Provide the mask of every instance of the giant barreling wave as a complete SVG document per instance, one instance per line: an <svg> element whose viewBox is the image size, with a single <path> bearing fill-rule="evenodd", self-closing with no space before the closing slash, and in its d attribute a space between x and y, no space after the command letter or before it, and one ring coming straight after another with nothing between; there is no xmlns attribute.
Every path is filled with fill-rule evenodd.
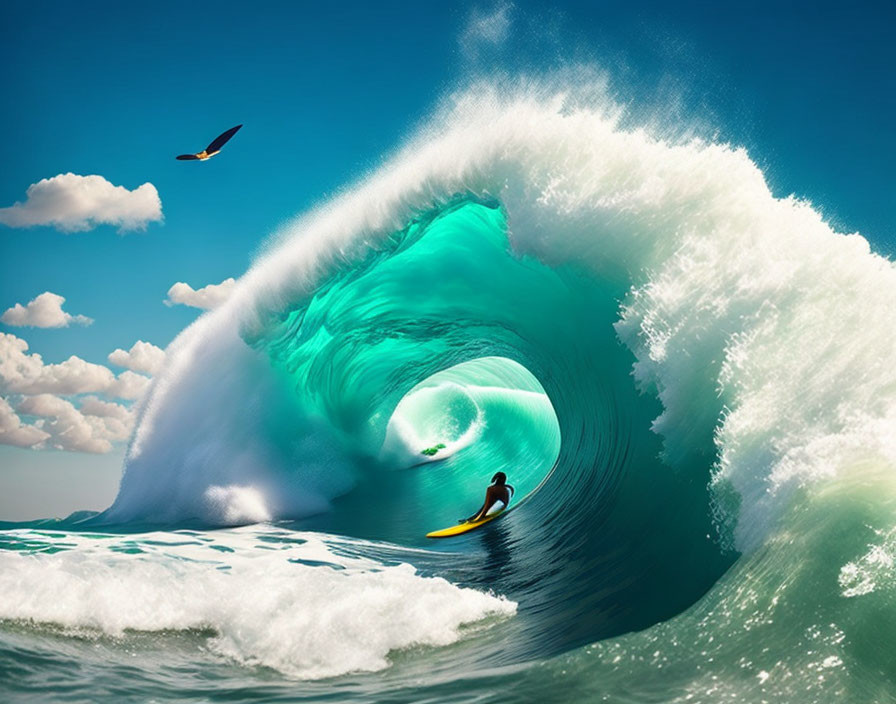
<svg viewBox="0 0 896 704"><path fill-rule="evenodd" d="M737 531L741 548L753 545L796 488L864 458L893 462L893 387L895 271L888 261L872 254L863 237L836 235L807 202L772 197L762 175L742 150L706 143L668 144L641 131L623 131L608 106L577 106L569 96L519 93L507 98L481 85L457 97L409 145L364 182L283 228L227 305L197 321L172 344L169 364L145 405L113 516L159 518L209 516L202 499L211 484L267 484L275 468L304 476L285 503L272 493L264 498L273 514L292 515L320 505L352 484L346 449L367 450L382 442L386 421L404 393L433 373L467 360L498 354L517 360L541 379L563 420L589 427L600 420L574 410L578 401L590 412L599 400L582 400L583 390L607 384L594 341L617 335L635 355L634 377L640 389L658 397L664 406L654 424L671 467L712 437L719 454L714 481L738 494ZM619 313L613 331L596 331L603 307ZM425 242L448 213L455 217L437 243Z"/></svg>
<svg viewBox="0 0 896 704"><path fill-rule="evenodd" d="M650 625L684 610L722 578L670 639L697 644L712 618L731 630L705 649L738 649L746 624L733 615L753 604L777 642L771 653L803 648L798 662L850 692L848 644L868 636L853 616L832 628L844 599L877 592L876 609L893 601L880 579L888 561L868 558L875 548L892 562L896 408L896 270L860 236L838 234L804 200L773 197L761 172L742 149L694 139L664 140L647 130L627 128L616 105L594 93L480 84L454 95L403 149L359 183L285 226L246 275L227 304L201 318L177 338L142 410L117 499L104 520L158 522L198 519L213 524L328 515L344 531L407 542L472 508L464 486L480 487L498 467L524 477L527 504L506 519L520 564L501 586L526 609L576 598L577 608L566 613L564 647ZM780 676L782 696L798 681L752 664L731 665L730 680L767 688ZM656 628L593 657L615 673L620 652L656 649ZM581 614L614 601L619 607L605 625L582 627ZM682 684L682 695L711 684L696 675ZM782 598L794 609L787 618L771 618ZM446 445L444 455L418 455L433 441ZM809 631L819 617L827 630Z"/></svg>

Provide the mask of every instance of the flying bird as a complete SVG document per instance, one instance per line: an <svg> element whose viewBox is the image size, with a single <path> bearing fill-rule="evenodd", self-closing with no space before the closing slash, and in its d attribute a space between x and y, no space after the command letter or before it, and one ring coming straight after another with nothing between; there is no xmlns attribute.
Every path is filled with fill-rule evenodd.
<svg viewBox="0 0 896 704"><path fill-rule="evenodd" d="M221 149L243 125L241 124L226 131L213 140L204 150L195 154L183 154L176 157L179 160L206 160L219 153Z"/></svg>

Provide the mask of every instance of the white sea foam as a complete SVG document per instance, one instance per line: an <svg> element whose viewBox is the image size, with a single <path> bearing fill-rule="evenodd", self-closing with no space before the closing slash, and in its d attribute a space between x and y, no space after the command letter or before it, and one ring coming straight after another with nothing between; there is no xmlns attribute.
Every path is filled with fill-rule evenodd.
<svg viewBox="0 0 896 704"><path fill-rule="evenodd" d="M147 508L148 497L177 514L188 514L210 484L240 483L230 458L253 450L235 442L245 417L239 384L218 404L221 385L239 378L250 354L235 329L252 330L259 311L283 310L311 291L333 265L357 256L436 202L466 192L499 198L507 211L513 247L550 265L570 262L592 269L596 278L627 276L633 288L623 304L617 334L636 355L635 377L645 390L658 393L665 410L655 423L672 464L714 431L720 457L715 478L719 492L732 487L740 498L735 536L740 549L755 547L798 490L868 460L896 466L896 277L893 263L873 254L862 236L836 234L811 205L794 198L774 198L759 169L742 149L696 141L673 144L645 131L621 128L618 107L576 76L576 91L540 86L474 86L452 98L414 140L367 179L284 227L222 307L202 318L170 347L166 369L159 377L134 437L115 515L121 519ZM198 442L208 456L185 469L182 459L196 443L195 414L210 415ZM319 505L328 496L310 490L300 500ZM186 413L190 415L191 436L184 435Z"/></svg>
<svg viewBox="0 0 896 704"><path fill-rule="evenodd" d="M505 598L455 586L441 578L421 577L411 564L383 564L355 553L364 544L308 533L296 533L260 526L207 533L158 533L99 538L73 534L15 531L6 535L62 549L54 554L0 551L0 618L52 624L86 635L93 633L119 637L127 631L210 630L215 634L207 642L211 651L244 664L270 666L294 678L317 679L357 671L373 671L388 667L390 652L414 646L443 646L462 638L462 626L490 617L513 616L517 605Z"/></svg>

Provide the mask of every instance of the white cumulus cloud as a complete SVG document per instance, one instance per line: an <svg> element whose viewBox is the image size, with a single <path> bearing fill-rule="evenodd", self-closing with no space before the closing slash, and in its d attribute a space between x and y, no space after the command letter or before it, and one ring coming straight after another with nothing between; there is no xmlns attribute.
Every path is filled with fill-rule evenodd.
<svg viewBox="0 0 896 704"><path fill-rule="evenodd" d="M44 393L22 397L14 409L7 399L0 397L0 444L36 449L53 449L78 452L103 453L110 452L113 443L127 440L135 424L135 411L121 404L109 402L90 396L83 399L79 408L72 402L52 394ZM32 424L23 423L19 415L32 417Z"/></svg>
<svg viewBox="0 0 896 704"><path fill-rule="evenodd" d="M51 394L38 394L22 397L14 410L6 399L0 397L0 443L26 448L47 449L94 453L106 453L112 449L112 443L126 441L135 423L135 411L120 404L103 401L95 397L86 397L78 408L70 401ZM35 418L32 424L23 423L18 414Z"/></svg>
<svg viewBox="0 0 896 704"><path fill-rule="evenodd" d="M90 318L82 315L72 315L62 310L62 305L66 299L62 296L48 291L39 295L25 305L18 303L4 312L0 317L0 321L11 326L25 326L43 328L51 328L66 327L73 323L88 325L94 321Z"/></svg>
<svg viewBox="0 0 896 704"><path fill-rule="evenodd" d="M74 394L92 392L102 392L113 384L115 380L114 374L105 366L89 363L73 355L63 363L46 365L39 354L28 354L28 345L26 341L8 333L0 333L0 393L43 393Z"/></svg>
<svg viewBox="0 0 896 704"><path fill-rule="evenodd" d="M18 228L40 225L51 225L64 232L86 231L103 224L117 225L120 233L132 230L145 229L148 223L162 220L162 209L160 197L155 187L150 183L145 183L132 191L122 186L116 186L101 176L97 175L80 176L71 172L40 180L27 189L26 200L5 208L0 208L0 224Z"/></svg>
<svg viewBox="0 0 896 704"><path fill-rule="evenodd" d="M33 425L23 424L16 412L6 399L0 397L0 444L26 448L37 446L51 436L50 434Z"/></svg>
<svg viewBox="0 0 896 704"><path fill-rule="evenodd" d="M95 453L110 452L114 443L126 441L134 427L136 412L132 406L81 394L98 392L106 397L133 401L142 397L151 383L149 376L126 370L117 376L105 366L91 363L74 356L59 364L45 364L39 354L28 354L28 343L12 334L0 333L0 444L37 449L51 449ZM165 353L150 343L139 341L129 351L117 350L108 357L127 361L135 368L155 368Z"/></svg>
<svg viewBox="0 0 896 704"><path fill-rule="evenodd" d="M228 278L218 284L211 284L199 289L193 289L188 283L178 282L171 286L167 293L166 305L170 306L181 304L206 310L219 306L230 296L236 285L235 278Z"/></svg>
<svg viewBox="0 0 896 704"><path fill-rule="evenodd" d="M142 397L150 385L151 381L148 377L129 371L125 371L120 374L115 379L104 391L107 396L128 400L136 400Z"/></svg>
<svg viewBox="0 0 896 704"><path fill-rule="evenodd" d="M115 419L125 424L132 423L134 416L133 410L120 404L104 401L94 396L88 396L83 399L79 409L83 414L92 416Z"/></svg>
<svg viewBox="0 0 896 704"><path fill-rule="evenodd" d="M148 342L138 340L128 351L118 348L108 355L108 361L115 365L139 372L154 374L161 368L165 358L165 351Z"/></svg>
<svg viewBox="0 0 896 704"><path fill-rule="evenodd" d="M117 403L107 402L92 396L84 398L78 409L84 416L91 418L99 418L105 427L106 437L113 441L123 441L128 438L134 425L136 415L133 408L129 408Z"/></svg>
<svg viewBox="0 0 896 704"><path fill-rule="evenodd" d="M50 394L39 394L25 397L17 406L15 410L24 415L38 416L43 419L34 425L49 436L41 444L61 450L95 453L109 452L112 448L112 442L126 440L131 429L115 417L90 415L83 413L69 401Z"/></svg>
<svg viewBox="0 0 896 704"><path fill-rule="evenodd" d="M149 378L126 370L116 377L110 369L102 365L91 363L73 355L60 364L45 364L39 354L28 354L28 342L8 333L0 333L0 394L50 394L71 395L85 393L103 393L108 396L129 399L138 399L149 383Z"/></svg>

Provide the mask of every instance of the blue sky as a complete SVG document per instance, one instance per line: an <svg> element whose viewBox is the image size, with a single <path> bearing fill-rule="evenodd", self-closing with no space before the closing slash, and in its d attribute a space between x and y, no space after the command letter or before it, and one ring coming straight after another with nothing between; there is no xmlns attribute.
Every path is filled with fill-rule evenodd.
<svg viewBox="0 0 896 704"><path fill-rule="evenodd" d="M231 3L7 2L0 9L0 62L6 109L0 113L0 208L22 201L30 184L61 174L97 175L130 191L149 181L159 193L164 220L123 235L112 224L66 235L52 226L0 227L0 312L49 290L65 297L64 311L93 318L93 324L47 329L0 325L0 330L22 339L49 364L74 356L108 367L107 354L142 339L162 348L201 312L197 308L163 305L169 287L180 280L198 288L241 274L275 226L375 167L431 109L439 97L473 73L546 71L581 60L607 68L617 96L638 114L659 116L745 147L766 172L775 194L807 197L841 230L862 232L881 253L896 253L893 207L896 107L896 51L891 35L896 10L881 3L651 3L647 2L491 3L346 3L329 7L290 2ZM123 450L118 442L108 454L91 454L0 446L0 519L53 515L77 508L102 508L113 497ZM240 122L245 125L220 156L206 163L174 161L175 154L202 149L216 134ZM502 11L509 27L494 47L470 47L471 26Z"/></svg>

